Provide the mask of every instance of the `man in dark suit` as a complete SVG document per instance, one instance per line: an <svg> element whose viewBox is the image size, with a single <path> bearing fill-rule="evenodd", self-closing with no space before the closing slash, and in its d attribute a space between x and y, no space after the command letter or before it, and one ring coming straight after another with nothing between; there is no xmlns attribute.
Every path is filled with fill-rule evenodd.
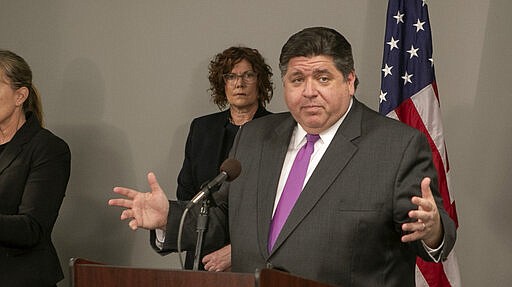
<svg viewBox="0 0 512 287"><path fill-rule="evenodd" d="M354 70L351 46L342 35L332 29L317 27L302 30L291 37L281 50L280 63L285 99L290 112L272 115L250 122L239 131L230 155L240 161L243 171L235 181L223 185L217 196L218 207L212 210L208 238L225 232L232 242L232 264L234 272L253 272L256 268L277 267L303 277L341 286L414 286L415 257L419 256L430 261L444 260L456 242L454 224L442 207L442 200L436 188L436 173L432 163L430 148L424 136L419 132L399 122L382 116L368 108L353 97L358 81ZM151 172L148 176L151 193L141 193L127 188L114 188L115 192L124 195L128 198L109 201L111 205L127 207L121 215L121 219L130 219L130 228L164 229L167 233L162 250L175 251L177 226L184 205L181 201L168 203L154 176ZM294 178L294 159L306 141L306 134L319 137L314 146L300 194L273 244L270 239L271 230L283 198L287 198L289 178ZM185 223L182 246L187 250L195 241L194 218Z"/></svg>

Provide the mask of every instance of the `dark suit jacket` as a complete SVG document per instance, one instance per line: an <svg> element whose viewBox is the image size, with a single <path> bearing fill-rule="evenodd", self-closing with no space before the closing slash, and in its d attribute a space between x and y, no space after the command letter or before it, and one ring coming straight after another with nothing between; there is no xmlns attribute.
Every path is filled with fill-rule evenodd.
<svg viewBox="0 0 512 287"><path fill-rule="evenodd" d="M232 141L228 142L225 141L226 133L226 127L229 123L229 109L218 113L211 114L196 118L191 123L186 143L184 161L178 177L177 198L180 200L189 200L200 191L201 185L205 182L212 179L220 173L219 168L223 161L227 158L228 152L232 145ZM265 108L259 107L253 118L258 118L270 114Z"/></svg>
<svg viewBox="0 0 512 287"><path fill-rule="evenodd" d="M410 202L412 195L421 195L420 180L427 175L433 179L432 187L440 213L445 233L442 258L448 255L455 242L455 225L442 207L442 200L437 190L437 176L432 162L430 149L425 137L419 132L399 122L382 116L355 100L354 104L306 185L282 230L271 253L267 251L269 227L280 173L292 132L297 123L289 113L275 114L250 122L239 131L232 150L232 156L241 162L242 172L234 182L224 184L217 195L218 208L210 209L210 227L208 236L219 236L223 232L228 232L232 245L232 271L237 272L253 272L257 268L272 266L285 269L294 274L320 281L341 286L414 286L416 255L431 261L420 242L402 243L400 239L402 235L401 224L410 220L407 214L409 210L418 208ZM183 206L181 202L171 202L165 247L175 251L177 228ZM183 248L190 248L189 243L194 242L194 229L189 227L197 210L193 210L184 231ZM222 198L229 198L229 214L227 210L228 205ZM229 232L225 224L229 218Z"/></svg>
<svg viewBox="0 0 512 287"><path fill-rule="evenodd" d="M227 157L235 136L228 137L229 114L230 110L224 111L215 113L196 118L191 123L185 148L185 155L182 167L178 177L177 196L178 200L191 200L200 190L202 184L218 175L220 166ZM194 249L187 253L185 265L186 269L192 269L194 258ZM260 106L253 117L258 118L270 114L265 108ZM217 249L206 249L201 251L203 256ZM225 245L230 241L223 241L219 242ZM200 263L199 269L203 270L205 268Z"/></svg>
<svg viewBox="0 0 512 287"><path fill-rule="evenodd" d="M51 233L62 202L70 173L70 150L65 142L47 130L42 128L33 115L27 114L27 121L17 132L0 156L0 286L50 286L61 280L63 276L60 263L51 240Z"/></svg>

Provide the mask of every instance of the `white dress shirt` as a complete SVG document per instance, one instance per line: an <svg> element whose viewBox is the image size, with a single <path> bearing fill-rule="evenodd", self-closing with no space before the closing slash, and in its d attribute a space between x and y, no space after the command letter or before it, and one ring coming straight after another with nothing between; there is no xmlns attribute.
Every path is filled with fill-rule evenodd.
<svg viewBox="0 0 512 287"><path fill-rule="evenodd" d="M300 124L297 124L293 131L281 172L274 205L274 213L282 193L295 158L299 150L306 142L306 135L307 133ZM304 187L333 139L339 127L352 107L353 99L351 99L349 106L346 112L339 120L326 130L319 134L320 139L315 142L313 154L311 156L303 186Z"/></svg>

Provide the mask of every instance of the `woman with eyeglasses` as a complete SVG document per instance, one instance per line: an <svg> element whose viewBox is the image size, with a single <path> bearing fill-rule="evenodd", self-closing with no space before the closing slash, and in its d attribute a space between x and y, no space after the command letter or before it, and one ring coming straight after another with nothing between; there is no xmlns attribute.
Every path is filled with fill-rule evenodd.
<svg viewBox="0 0 512 287"><path fill-rule="evenodd" d="M271 114L265 108L273 96L272 68L266 62L258 50L246 47L231 47L213 57L209 65L209 77L210 86L209 91L214 103L218 106L221 111L194 119L191 124L185 148L185 155L182 168L178 176L177 199L185 201L191 200L201 189L201 185L218 175L220 166L227 157L239 127L255 118ZM198 268L210 271L228 271L231 266L231 247L228 242L218 242L224 247L219 250L202 250L202 264ZM187 252L185 264L185 269L192 269L194 261L194 252ZM155 245L155 250L160 250ZM155 240L151 240L153 245Z"/></svg>
<svg viewBox="0 0 512 287"><path fill-rule="evenodd" d="M24 59L12 52L0 49L0 282L0 286L55 286L63 277L60 263L51 239L51 234L63 200L70 173L70 151L68 145L61 139L43 127L42 107L39 95L32 82L32 72Z"/></svg>

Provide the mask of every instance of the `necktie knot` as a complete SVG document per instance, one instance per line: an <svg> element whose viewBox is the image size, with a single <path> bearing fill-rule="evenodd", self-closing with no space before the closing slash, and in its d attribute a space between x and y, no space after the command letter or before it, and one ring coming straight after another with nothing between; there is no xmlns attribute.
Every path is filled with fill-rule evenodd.
<svg viewBox="0 0 512 287"><path fill-rule="evenodd" d="M306 137L308 143L313 143L313 144L321 137L318 134L307 134Z"/></svg>

